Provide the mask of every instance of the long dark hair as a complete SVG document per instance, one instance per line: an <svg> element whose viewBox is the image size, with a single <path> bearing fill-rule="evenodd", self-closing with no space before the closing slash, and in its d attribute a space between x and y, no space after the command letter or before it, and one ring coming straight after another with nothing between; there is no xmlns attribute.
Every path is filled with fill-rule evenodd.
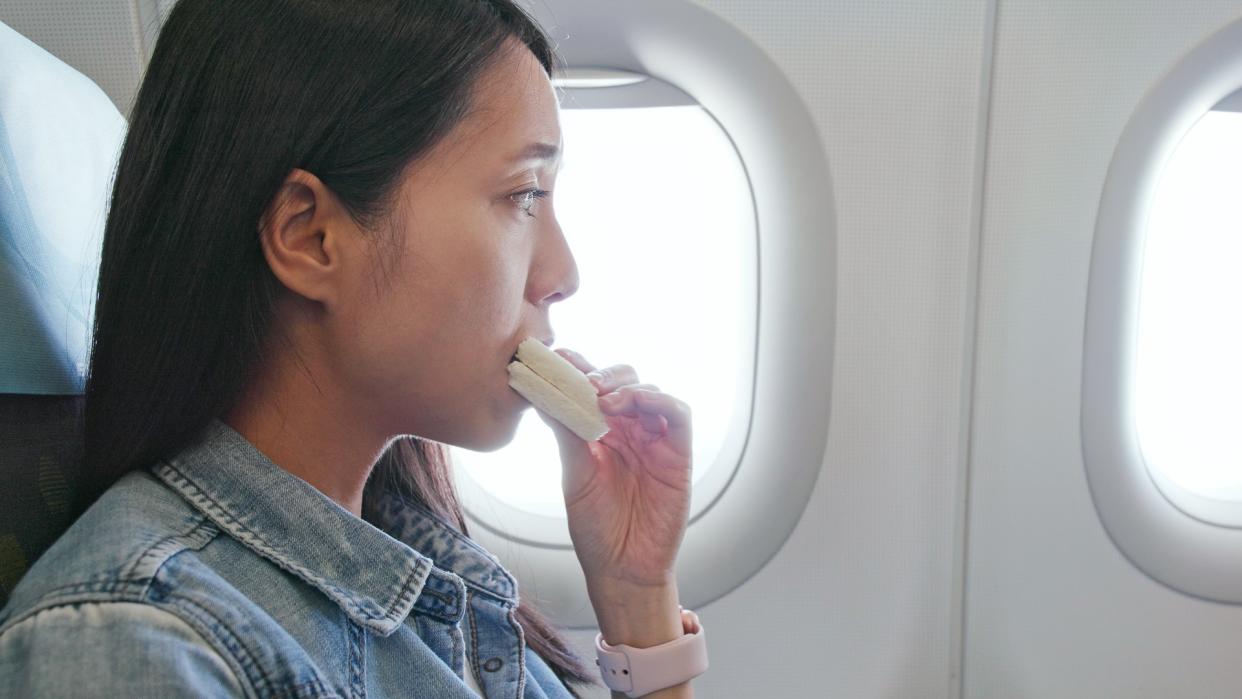
<svg viewBox="0 0 1242 699"><path fill-rule="evenodd" d="M258 232L261 218L284 178L297 167L315 174L337 195L361 226L378 231L390 211L390 198L407 166L428 151L468 114L477 78L506 55L506 46L513 38L530 49L550 75L556 58L545 34L523 10L508 0L180 0L164 25L135 104L114 187L103 247L85 411L86 502L94 498L123 474L176 454L231 408L273 344L273 307L280 287L262 255ZM364 512L385 489L393 489L466 532L444 446L409 437L397 440L377 464L367 487ZM591 675L555 630L526 603L516 609L528 643L564 681L589 683Z"/></svg>

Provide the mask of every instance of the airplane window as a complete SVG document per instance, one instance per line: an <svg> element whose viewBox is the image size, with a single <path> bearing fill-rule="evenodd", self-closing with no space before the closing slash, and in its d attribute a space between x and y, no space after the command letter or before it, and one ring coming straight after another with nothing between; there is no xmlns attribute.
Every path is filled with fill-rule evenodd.
<svg viewBox="0 0 1242 699"><path fill-rule="evenodd" d="M746 172L727 134L700 105L682 104L631 108L567 108L561 113L566 155L555 187L554 208L580 268L581 286L576 296L552 308L558 345L576 349L599 367L622 362L635 366L642 382L651 383L689 403L694 413L694 482L697 489L714 470L731 471L739 460L750 415L757 272L754 204ZM454 449L459 474L515 508L537 515L564 518L559 459L553 435L530 409L511 445L490 454Z"/></svg>
<svg viewBox="0 0 1242 699"><path fill-rule="evenodd" d="M1242 201L1242 112L1217 109L1205 114L1185 136L1164 168L1152 202L1143 251L1133 400L1139 440L1146 466L1158 475L1157 483L1168 482L1211 500L1242 503L1242 445L1235 436L1242 421L1242 330L1236 313L1242 301Z"/></svg>
<svg viewBox="0 0 1242 699"><path fill-rule="evenodd" d="M1083 454L1092 501L1110 538L1133 564L1159 582L1199 598L1242 604L1242 475L1242 450L1233 438L1242 417L1242 368L1237 365L1242 343L1236 312L1242 293L1235 269L1242 260L1242 207L1236 183L1242 182L1242 20L1210 36L1173 66L1143 97L1120 135L1101 196L1092 253L1083 349L1082 424Z"/></svg>

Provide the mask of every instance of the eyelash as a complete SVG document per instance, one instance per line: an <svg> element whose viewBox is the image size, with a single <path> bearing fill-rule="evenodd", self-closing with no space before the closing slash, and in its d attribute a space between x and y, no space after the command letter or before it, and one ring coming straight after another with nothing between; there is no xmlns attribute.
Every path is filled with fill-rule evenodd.
<svg viewBox="0 0 1242 699"><path fill-rule="evenodd" d="M511 197L518 205L520 209L533 219L536 215L530 211L537 200L543 199L549 196L552 192L536 188L513 194Z"/></svg>

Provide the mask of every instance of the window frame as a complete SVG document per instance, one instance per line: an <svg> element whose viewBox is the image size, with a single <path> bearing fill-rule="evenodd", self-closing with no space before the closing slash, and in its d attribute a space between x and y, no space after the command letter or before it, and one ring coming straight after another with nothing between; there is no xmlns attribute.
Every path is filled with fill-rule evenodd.
<svg viewBox="0 0 1242 699"><path fill-rule="evenodd" d="M1104 528L1124 555L1151 578L1174 589L1196 597L1230 603L1242 603L1242 530L1210 523L1193 515L1195 495L1173 485L1145 464L1140 447L1132 397L1136 353L1144 237L1149 207L1164 167L1182 139L1204 114L1217 108L1235 108L1242 99L1242 19L1212 35L1175 65L1141 102L1123 132L1110 166L1101 200L1092 255L1085 328L1082 385L1082 432L1084 463L1091 496Z"/></svg>

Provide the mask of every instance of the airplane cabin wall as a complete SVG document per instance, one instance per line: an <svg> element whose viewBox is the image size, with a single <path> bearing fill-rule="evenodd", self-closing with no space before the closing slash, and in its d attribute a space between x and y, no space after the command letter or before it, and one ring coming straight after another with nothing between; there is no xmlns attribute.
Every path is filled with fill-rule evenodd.
<svg viewBox="0 0 1242 699"><path fill-rule="evenodd" d="M1240 0L1179 0L1171 2L1120 0L1001 0L999 7L988 151L971 458L966 620L965 695L971 699L1045 697L1228 697L1242 692L1242 607L1202 601L1169 589L1137 570L1111 542L1092 504L1082 455L1081 382L1087 283L1097 211L1114 148L1141 99L1182 57L1216 31L1242 17Z"/></svg>

